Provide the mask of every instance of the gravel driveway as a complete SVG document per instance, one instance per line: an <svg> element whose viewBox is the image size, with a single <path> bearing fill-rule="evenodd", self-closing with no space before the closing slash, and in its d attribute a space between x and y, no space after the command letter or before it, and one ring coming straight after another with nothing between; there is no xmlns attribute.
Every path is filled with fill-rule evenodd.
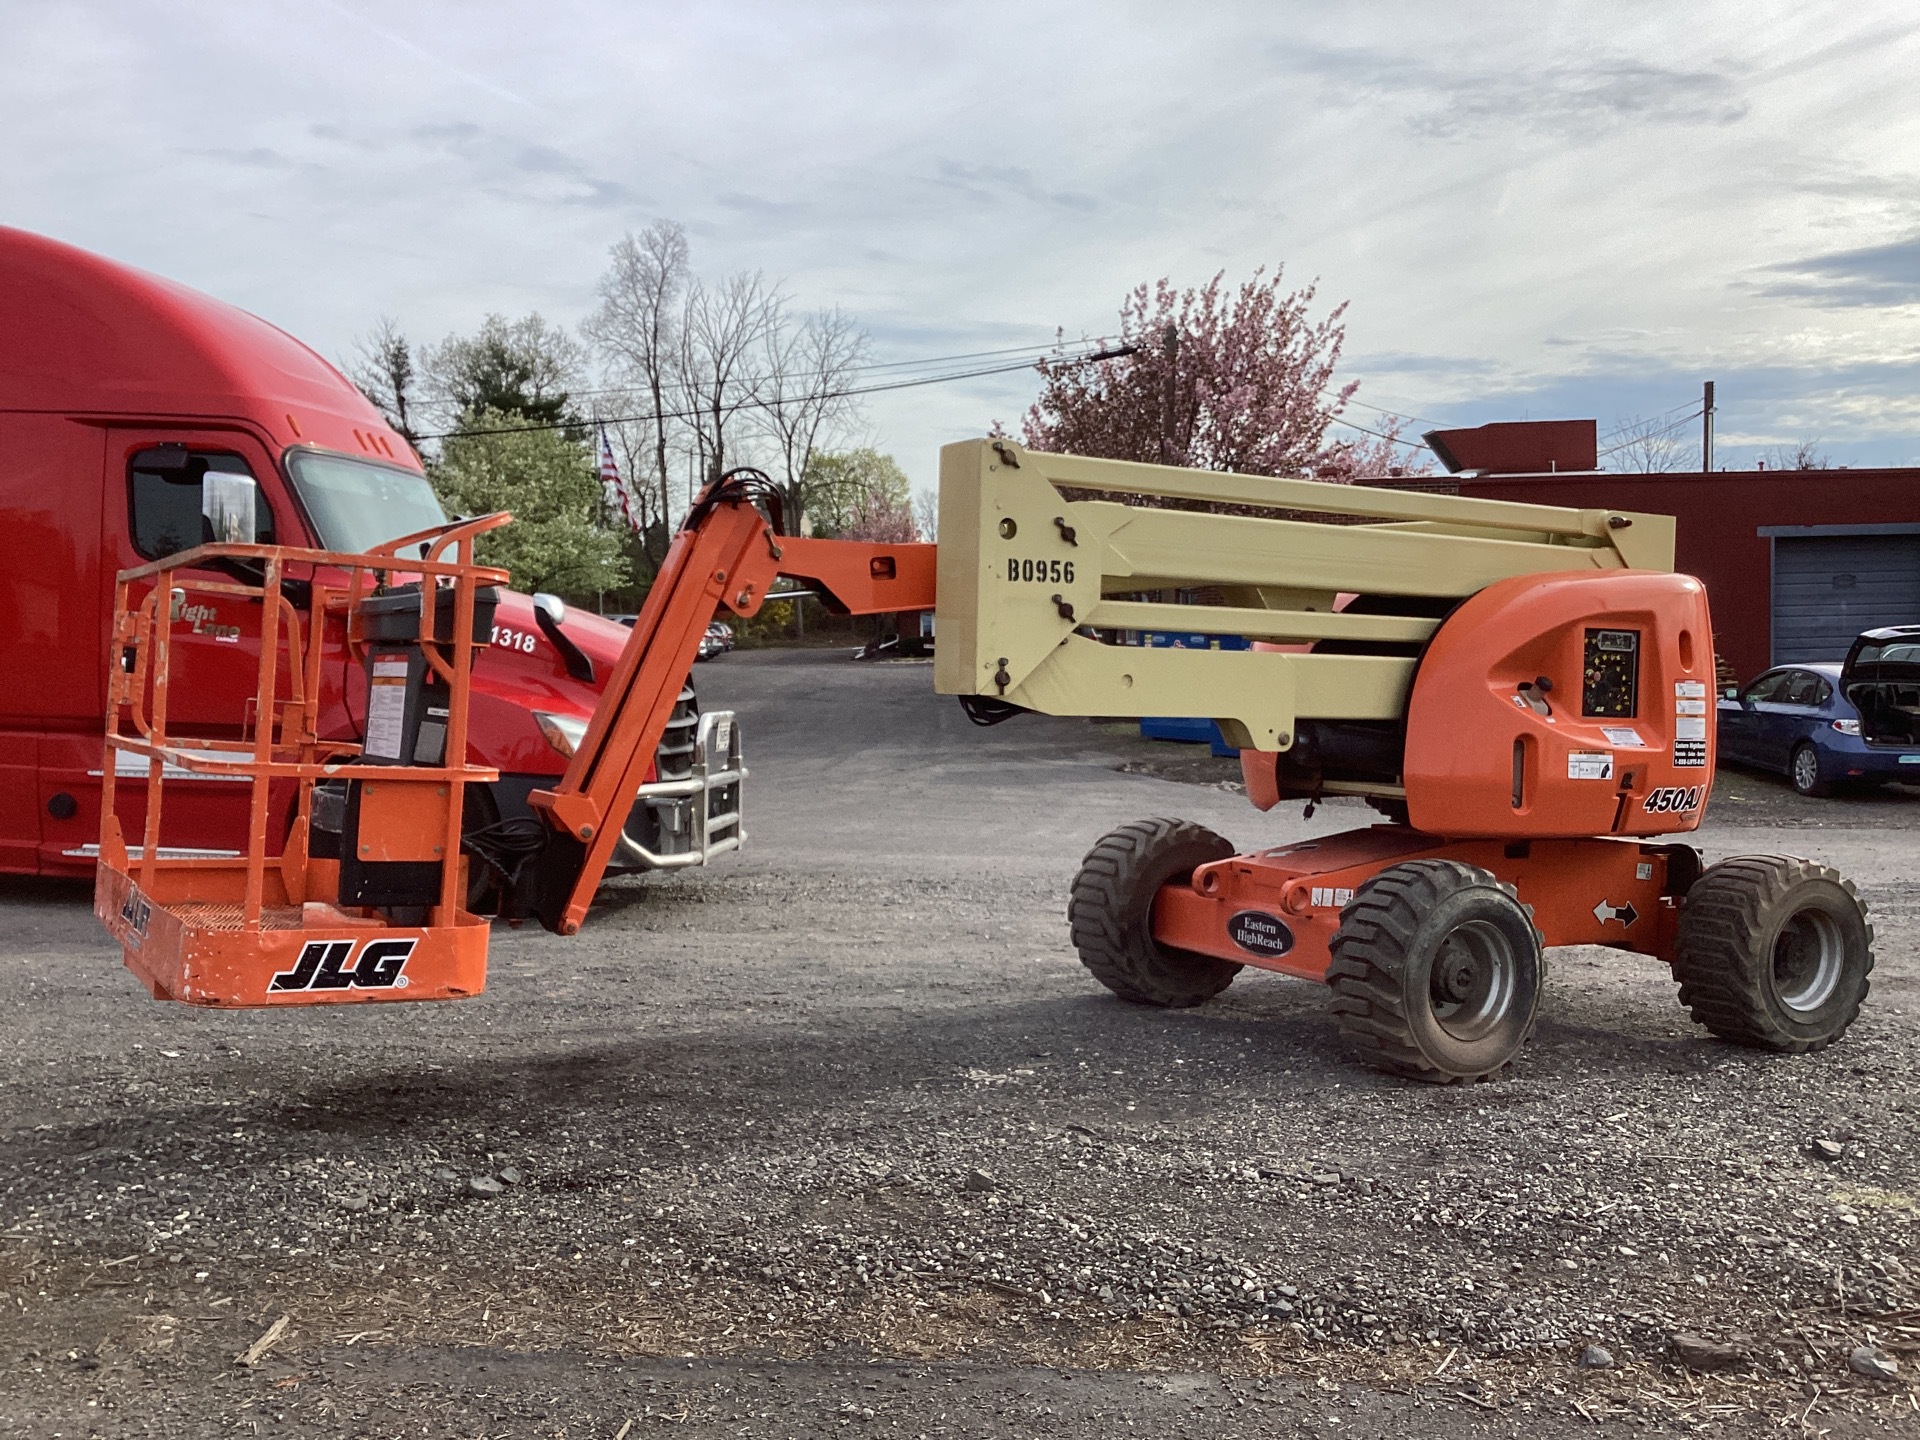
<svg viewBox="0 0 1920 1440"><path fill-rule="evenodd" d="M830 652L753 652L700 667L703 703L739 709L749 743L748 852L667 880L612 882L579 938L497 929L489 993L466 1003L266 1014L196 1012L148 1000L90 917L83 887L0 883L0 1366L0 1434L644 1437L650 1435L1540 1435L1704 1428L1723 1434L1920 1434L1920 1256L1918 800L1802 801L1766 778L1725 776L1700 839L1710 856L1779 849L1833 862L1859 883L1879 934L1872 1000L1845 1044L1798 1060L1739 1051L1693 1028L1657 964L1597 949L1555 951L1545 1020L1509 1080L1469 1089L1427 1089L1352 1067L1315 987L1250 970L1213 1005L1173 1014L1124 1006L1085 977L1066 939L1064 893L1081 854L1108 827L1150 814L1187 816L1251 845L1370 823L1357 804L1256 814L1220 767L1083 722L1034 718L977 730L912 661L859 667ZM1860 1346L1896 1363L1891 1381L1849 1369ZM249 1367L234 1360L288 1318Z"/></svg>

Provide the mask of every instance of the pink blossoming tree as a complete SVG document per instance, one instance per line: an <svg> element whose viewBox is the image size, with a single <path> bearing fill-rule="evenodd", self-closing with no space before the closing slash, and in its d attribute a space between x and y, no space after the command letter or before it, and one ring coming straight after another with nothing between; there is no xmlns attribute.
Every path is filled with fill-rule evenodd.
<svg viewBox="0 0 1920 1440"><path fill-rule="evenodd" d="M1278 269L1269 277L1261 269L1232 296L1223 292L1224 271L1199 288L1177 291L1166 278L1133 290L1120 309L1120 343L1134 352L1121 358L1090 362L1061 357L1040 362L1043 386L1023 425L1023 440L1037 449L1246 474L1309 476L1338 482L1428 470L1397 441L1402 422L1386 418L1378 436L1328 439L1328 431L1359 386L1355 380L1336 385L1334 374L1344 340L1344 302L1316 322L1309 314L1316 287L1286 292Z"/></svg>

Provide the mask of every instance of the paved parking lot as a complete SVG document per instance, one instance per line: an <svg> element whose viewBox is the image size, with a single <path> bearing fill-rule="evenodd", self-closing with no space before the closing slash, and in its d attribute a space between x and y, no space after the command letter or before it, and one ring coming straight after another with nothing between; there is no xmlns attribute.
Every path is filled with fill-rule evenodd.
<svg viewBox="0 0 1920 1440"><path fill-rule="evenodd" d="M1918 1432L1920 1144L1920 906L1914 796L1806 802L1764 777L1725 776L1701 839L1710 856L1778 849L1830 861L1859 882L1879 933L1873 999L1845 1044L1798 1060L1733 1050L1692 1027L1659 966L1597 949L1556 952L1545 1021L1509 1080L1466 1090L1426 1089L1353 1068L1313 987L1250 971L1210 1007L1170 1014L1123 1006L1085 977L1065 937L1064 892L1085 848L1107 828L1149 814L1185 815L1249 845L1370 822L1357 805L1259 815L1225 786L1234 771L1079 722L1033 718L982 731L932 693L926 664L852 665L826 652L755 653L699 667L704 703L738 707L749 735L749 852L692 875L611 884L581 937L498 930L488 995L462 1004L268 1014L190 1012L148 1000L89 917L85 888L16 881L0 885L0 1318L0 1433L552 1436L907 1434L1480 1435L1709 1428L1725 1434ZM1699 1375L1672 1362L1676 1333L1726 1347L1730 1369ZM1870 1342L1901 1363L1893 1383L1853 1375L1848 1355ZM285 1315L287 1323L253 1368L233 1361Z"/></svg>

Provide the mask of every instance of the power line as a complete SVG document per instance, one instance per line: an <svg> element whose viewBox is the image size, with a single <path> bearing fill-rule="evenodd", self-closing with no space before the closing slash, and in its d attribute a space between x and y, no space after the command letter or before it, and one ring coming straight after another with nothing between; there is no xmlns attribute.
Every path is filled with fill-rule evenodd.
<svg viewBox="0 0 1920 1440"><path fill-rule="evenodd" d="M1350 398L1346 403L1392 417L1436 428L1443 428L1441 422L1410 414L1406 411L1393 409Z"/></svg>
<svg viewBox="0 0 1920 1440"><path fill-rule="evenodd" d="M1333 417L1331 423L1358 431L1410 449L1431 449L1424 440L1410 440L1366 427L1339 417ZM1381 412L1391 414L1397 412Z"/></svg>
<svg viewBox="0 0 1920 1440"><path fill-rule="evenodd" d="M722 412L729 416L748 409L767 409L781 403L847 398L1022 371L1032 369L1032 361L1014 363L827 391L784 402L754 396L721 405ZM536 423L480 429L458 429L419 435L420 440L442 440L448 438L565 430L584 424L610 424L701 419L714 413L709 406L694 409L643 413L625 416L591 416L583 420ZM1085 361L1117 357L1113 351L1096 351L1085 355L1061 357Z"/></svg>
<svg viewBox="0 0 1920 1440"><path fill-rule="evenodd" d="M775 401L753 396L721 406L728 417L747 409L766 409L782 403L848 398L983 377L1020 372L1035 367L1032 359L1017 362L841 389L795 398L793 402ZM695 409L644 413L626 416L588 416L583 422L565 421L426 433L417 437L420 441L570 429L581 423L598 425L700 419L713 413L705 407ZM1429 448L1424 441L1412 441L1334 416L1331 422L1413 450ZM1132 353L1132 346L1057 357L1062 361L1082 363L1124 357ZM1348 403L1396 418L1419 418L1349 399ZM999 354L1030 354L1035 347L1014 347L1001 351L976 352L983 357ZM582 391L578 395L628 393L624 388L611 391Z"/></svg>
<svg viewBox="0 0 1920 1440"><path fill-rule="evenodd" d="M1598 452L1597 458L1603 458L1641 443L1665 435L1698 418L1704 413L1702 409L1695 408L1692 412L1656 429L1646 430L1618 444Z"/></svg>
<svg viewBox="0 0 1920 1440"><path fill-rule="evenodd" d="M1031 345L949 355L884 362L871 362L839 368L831 371L809 371L793 375L793 379L817 378L832 374L854 374L944 365L1011 355L1031 355L1033 364L1051 358L1057 346L1057 341L1043 345ZM569 391L568 399L631 394L635 387L630 384ZM1092 358L1087 356L1065 356L1069 360ZM1085 342L1096 345L1105 345L1104 340Z"/></svg>
<svg viewBox="0 0 1920 1440"><path fill-rule="evenodd" d="M1639 427L1659 421L1682 409L1701 404L1697 399L1681 403L1648 417L1639 418L1619 425L1599 438L1602 444ZM1682 420L1673 423L1683 423L1685 419L1695 417L1682 417ZM1701 413L1696 408L1695 416Z"/></svg>
<svg viewBox="0 0 1920 1440"><path fill-rule="evenodd" d="M861 374L955 364L966 361L1018 355L1026 358L1000 365L931 374L906 380L771 400L755 397L723 406L728 416L743 409L770 408L778 404L844 398L1032 369L1042 362L1078 363L1127 357L1134 352L1131 346L1110 346L1104 339L1082 342L1098 347L1090 353L1060 353L1057 342L851 366L835 371L809 371L790 377L798 381L833 374ZM420 441L571 428L569 421L484 429L459 429L418 435ZM712 413L703 408L626 416L590 416L585 423L602 424L659 420L690 420ZM1436 427L1439 422L1349 397L1345 403L1397 419ZM622 385L567 391L568 400L631 395L635 387ZM1351 422L1337 421L1354 429L1415 448L1424 448L1420 443L1403 441Z"/></svg>

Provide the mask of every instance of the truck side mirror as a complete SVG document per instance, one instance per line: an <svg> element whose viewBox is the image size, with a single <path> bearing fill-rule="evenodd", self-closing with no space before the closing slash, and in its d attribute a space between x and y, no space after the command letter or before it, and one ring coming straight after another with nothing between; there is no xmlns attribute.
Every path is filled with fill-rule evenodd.
<svg viewBox="0 0 1920 1440"><path fill-rule="evenodd" d="M257 534L258 486L250 475L208 470L202 480L201 508L209 543L254 544Z"/></svg>
<svg viewBox="0 0 1920 1440"><path fill-rule="evenodd" d="M568 612L565 602L551 593L539 592L533 595L532 602L536 623L560 654L570 677L587 684L594 684L596 671L592 660L562 628Z"/></svg>

